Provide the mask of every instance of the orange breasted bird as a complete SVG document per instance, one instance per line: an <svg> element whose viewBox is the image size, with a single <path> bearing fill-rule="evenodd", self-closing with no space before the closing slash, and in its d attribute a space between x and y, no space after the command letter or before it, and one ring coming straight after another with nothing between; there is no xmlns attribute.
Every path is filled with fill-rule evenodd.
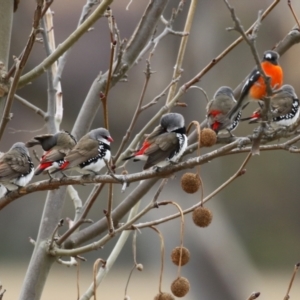
<svg viewBox="0 0 300 300"><path fill-rule="evenodd" d="M231 110L228 115L231 120L238 112L245 102L248 102L252 100L263 100L263 98L267 96L267 88L264 79L256 67L250 74L243 87L241 93L240 97L235 106ZM279 56L277 52L270 50L264 52L263 58L261 62L261 66L266 76L270 77L270 85L272 89L280 89L283 83L283 71L278 62Z"/></svg>

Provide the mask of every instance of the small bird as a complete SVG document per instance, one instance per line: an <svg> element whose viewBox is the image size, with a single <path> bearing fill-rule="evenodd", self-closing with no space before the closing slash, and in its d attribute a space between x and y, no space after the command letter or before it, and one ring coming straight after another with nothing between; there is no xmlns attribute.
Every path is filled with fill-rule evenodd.
<svg viewBox="0 0 300 300"><path fill-rule="evenodd" d="M27 185L32 178L34 173L34 166L30 157L29 152L24 143L18 142L13 145L10 150L2 155L0 159L0 182L9 192L23 186Z"/></svg>
<svg viewBox="0 0 300 300"><path fill-rule="evenodd" d="M250 74L243 87L241 93L240 97L235 105L228 114L228 116L232 121L246 102L253 101L262 100L267 94L267 90L266 85L262 76L256 67ZM264 52L263 58L261 62L261 66L266 76L271 78L270 83L271 89L278 89L282 87L283 81L283 71L278 63L279 55L278 53L274 51L269 50Z"/></svg>
<svg viewBox="0 0 300 300"><path fill-rule="evenodd" d="M207 123L208 127L212 129L217 133L222 129L226 129L230 134L238 126L241 115L241 109L232 121L227 116L228 113L236 103L233 92L231 88L226 86L221 86L216 92L212 100L209 101L206 108L207 114Z"/></svg>
<svg viewBox="0 0 300 300"><path fill-rule="evenodd" d="M41 145L41 146L45 152L42 156L40 160L40 164L38 166L35 171L35 175L38 175L43 172L46 171L50 172L51 171L59 168L62 163L64 158L76 144L76 138L67 131L61 131L54 134L47 134L36 136L25 144L28 147L32 147L36 145Z"/></svg>
<svg viewBox="0 0 300 300"><path fill-rule="evenodd" d="M299 116L299 101L294 89L291 85L283 85L280 90L271 97L270 102L270 110L272 115L271 124L272 127L277 128L281 126L290 126L298 120ZM241 120L250 120L249 124L250 123L254 123L258 122L262 120L262 110L264 106L264 102L260 102L260 107L256 110L253 113L249 118L245 118Z"/></svg>
<svg viewBox="0 0 300 300"><path fill-rule="evenodd" d="M139 150L135 151L133 155L125 158L122 160L127 160L133 158L134 161L145 160L146 162L143 168L144 170L149 168L153 166L162 167L170 163L174 163L178 162L187 147L188 143L186 133L185 123L184 118L181 114L175 113L169 113L161 116L160 124L153 131L145 140Z"/></svg>
<svg viewBox="0 0 300 300"><path fill-rule="evenodd" d="M58 169L51 172L50 175L59 171L71 170L75 170L85 175L96 174L105 166L105 160L109 161L111 157L110 144L113 140L108 130L104 128L99 128L91 131L82 137L75 146L64 158L63 162Z"/></svg>

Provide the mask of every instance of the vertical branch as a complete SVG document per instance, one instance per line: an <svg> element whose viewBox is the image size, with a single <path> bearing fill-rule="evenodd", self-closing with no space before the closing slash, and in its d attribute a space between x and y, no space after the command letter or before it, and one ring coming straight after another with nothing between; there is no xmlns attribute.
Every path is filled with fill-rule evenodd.
<svg viewBox="0 0 300 300"><path fill-rule="evenodd" d="M161 290L162 285L162 281L164 266L164 252L165 254L164 239L162 233L155 227L154 226L150 226L151 230L152 229L159 235L161 248L161 267L160 271L159 286L159 291L160 295L162 292L162 288Z"/></svg>
<svg viewBox="0 0 300 300"><path fill-rule="evenodd" d="M98 272L97 276L96 277L96 286L98 286L105 277L115 262L120 253L124 246L124 245L132 231L128 230L122 232L114 248L111 252L106 262L106 264L105 268L101 268ZM94 284L92 283L87 290L81 297L80 300L88 300L92 297L94 289ZM140 202L137 202L132 208L128 217L128 220L131 220L137 213L139 208Z"/></svg>
<svg viewBox="0 0 300 300"><path fill-rule="evenodd" d="M13 1L1 0L0 1L0 8L1 6L0 13L0 42L1 40L0 47L0 60L4 65L7 69L8 65L9 54L11 35L12 28L13 14Z"/></svg>
<svg viewBox="0 0 300 300"><path fill-rule="evenodd" d="M145 79L144 85L141 94L140 99L138 103L130 124L125 136L124 136L117 152L113 159L114 164L115 163L119 157L125 145L129 138L133 128L141 111L141 108L144 98L149 82L152 73L150 63L149 59L148 61L147 59L146 64Z"/></svg>
<svg viewBox="0 0 300 300"><path fill-rule="evenodd" d="M110 37L111 41L110 46L111 44L110 60L108 73L104 95L101 95L101 99L103 106L104 120L105 128L109 129L108 111L107 106L107 100L108 94L110 87L111 78L113 66L113 62L115 54L116 41L114 37L114 27L115 29L114 22L114 18L112 14L112 12L110 8L108 8L107 11L108 22L110 33Z"/></svg>
<svg viewBox="0 0 300 300"><path fill-rule="evenodd" d="M57 76L57 71L58 69L56 60L52 65L50 70L47 70L48 82L48 101L47 120L48 128L50 132L58 132L63 116L63 103L61 83L62 82L58 81L55 87L54 80ZM53 13L50 8L48 8L42 22L44 30L43 34L44 42L46 46L47 51L47 55L50 56L52 52L56 49L53 20Z"/></svg>
<svg viewBox="0 0 300 300"><path fill-rule="evenodd" d="M187 43L188 39L188 35L182 37L180 45L178 52L177 58L173 74L173 80L179 76L181 75L182 69L182 65L185 53ZM199 0L192 0L189 9L184 29L184 32L190 32L192 25L193 20L197 5L198 1ZM169 91L166 103L168 103L174 98L177 88L177 83L174 83L171 87Z"/></svg>
<svg viewBox="0 0 300 300"><path fill-rule="evenodd" d="M109 185L109 190L108 208L106 212L105 210L105 215L107 219L108 224L108 228L109 234L114 234L114 227L112 217L112 212L113 194L113 185L111 182Z"/></svg>

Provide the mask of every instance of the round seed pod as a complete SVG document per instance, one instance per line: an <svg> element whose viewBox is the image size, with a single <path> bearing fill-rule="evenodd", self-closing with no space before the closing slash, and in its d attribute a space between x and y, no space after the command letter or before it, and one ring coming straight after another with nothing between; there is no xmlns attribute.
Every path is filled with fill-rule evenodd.
<svg viewBox="0 0 300 300"><path fill-rule="evenodd" d="M171 294L163 292L164 293L160 293L155 296L154 300L175 300L175 298Z"/></svg>
<svg viewBox="0 0 300 300"><path fill-rule="evenodd" d="M182 247L175 247L172 251L171 256L172 262L176 265L178 266L180 261L180 248ZM189 262L190 258L190 254L189 250L185 247L183 247L182 250L181 262L181 266L183 266Z"/></svg>
<svg viewBox="0 0 300 300"><path fill-rule="evenodd" d="M175 279L171 285L171 290L174 296L179 297L183 297L188 293L190 288L190 284L187 278L183 277L178 277L176 280Z"/></svg>
<svg viewBox="0 0 300 300"><path fill-rule="evenodd" d="M214 130L213 130L209 128L203 128L205 129L201 130L200 139L200 145L206 147L210 147L216 144L217 140L217 136Z"/></svg>
<svg viewBox="0 0 300 300"><path fill-rule="evenodd" d="M201 185L201 181L198 174L190 173L184 173L181 179L181 186L183 190L187 193L193 194L193 193L197 192L199 188Z"/></svg>
<svg viewBox="0 0 300 300"><path fill-rule="evenodd" d="M194 224L200 227L206 227L211 223L213 215L212 215L211 211L206 208L200 206L196 208L195 208L192 214L192 217Z"/></svg>
<svg viewBox="0 0 300 300"><path fill-rule="evenodd" d="M137 264L136 267L137 270L139 271L143 271L143 264Z"/></svg>

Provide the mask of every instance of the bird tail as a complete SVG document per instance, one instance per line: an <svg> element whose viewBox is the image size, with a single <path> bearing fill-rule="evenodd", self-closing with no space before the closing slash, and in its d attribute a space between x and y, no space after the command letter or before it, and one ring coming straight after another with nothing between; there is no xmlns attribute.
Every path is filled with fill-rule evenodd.
<svg viewBox="0 0 300 300"><path fill-rule="evenodd" d="M134 157L136 155L133 155L126 157L121 160L124 160L125 161L130 159Z"/></svg>
<svg viewBox="0 0 300 300"><path fill-rule="evenodd" d="M41 174L42 172L52 166L52 162L46 162L48 163L43 163L38 166L35 171L34 174L37 175Z"/></svg>
<svg viewBox="0 0 300 300"><path fill-rule="evenodd" d="M36 145L40 145L41 144L40 141L39 141L35 139L33 139L29 140L29 141L25 143L25 146L28 148L32 147Z"/></svg>

